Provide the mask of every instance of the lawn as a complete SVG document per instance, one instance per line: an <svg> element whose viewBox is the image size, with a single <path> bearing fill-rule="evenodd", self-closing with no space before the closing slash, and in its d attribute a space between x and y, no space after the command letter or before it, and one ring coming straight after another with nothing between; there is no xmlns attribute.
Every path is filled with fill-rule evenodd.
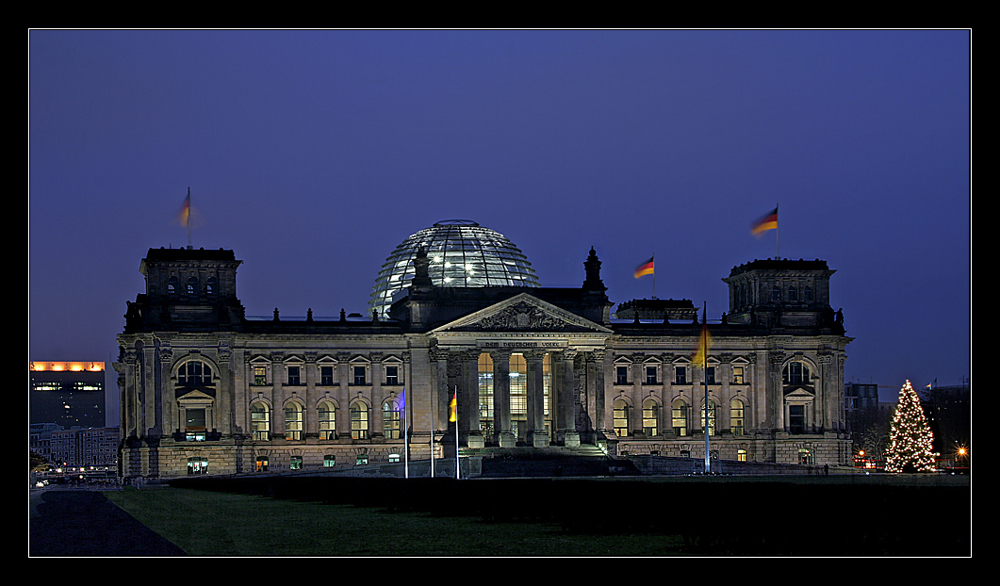
<svg viewBox="0 0 1000 586"><path fill-rule="evenodd" d="M676 536L648 535L619 535L604 537L565 533L558 525L537 523L486 523L477 518L442 516L410 512L390 513L378 508L308 502L180 488L153 488L107 492L106 497L137 519L191 555L200 556L595 556L617 556L677 555L683 550L683 540Z"/></svg>

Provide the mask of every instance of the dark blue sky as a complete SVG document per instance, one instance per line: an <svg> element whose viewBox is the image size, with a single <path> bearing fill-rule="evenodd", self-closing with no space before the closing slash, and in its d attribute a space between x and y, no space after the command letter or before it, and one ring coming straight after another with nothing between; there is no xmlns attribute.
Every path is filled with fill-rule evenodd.
<svg viewBox="0 0 1000 586"><path fill-rule="evenodd" d="M729 308L725 278L733 266L775 255L777 234L782 258L826 259L833 270L831 292L833 309L843 308L849 337L847 378L891 386L958 383L971 374L970 31L31 31L29 35L29 360L108 360L116 355L126 302L145 289L138 263L150 247L187 246L187 232L175 220L189 186L200 221L191 234L194 247L233 249L241 261L237 292L249 315L297 315L336 316L341 308L362 313L384 257L408 235L443 219L467 218L503 233L527 254L544 286L580 286L589 247L596 248L613 302L653 296L653 278L633 279L632 268L656 253L655 296L691 299L716 319ZM753 238L748 224L779 203L779 231Z"/></svg>

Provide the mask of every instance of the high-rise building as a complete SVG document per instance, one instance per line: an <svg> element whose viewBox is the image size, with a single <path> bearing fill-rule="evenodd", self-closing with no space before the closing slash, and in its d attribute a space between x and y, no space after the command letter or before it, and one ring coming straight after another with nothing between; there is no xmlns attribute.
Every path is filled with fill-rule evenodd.
<svg viewBox="0 0 1000 586"><path fill-rule="evenodd" d="M121 473L127 477L166 478L189 474L225 474L291 470L397 461L404 452L404 436L412 459L441 458L456 436L464 451L495 446L521 450L590 444L618 456L647 455L818 465L851 465L851 448L844 415L844 364L848 342L841 313L830 307L830 268L821 260L758 260L733 268L726 279L731 304L723 319L704 324L712 341L703 359L693 360L704 328L691 301L637 300L623 304L613 316L595 249L583 259L582 286L567 288L538 287L527 259L511 243L473 222L452 221L415 233L391 254L376 279L370 313L362 319L317 319L247 318L236 291L237 258L232 250L150 249L140 265L147 289L128 304L116 367L121 392ZM457 230L453 245L435 249L442 235Z"/></svg>
<svg viewBox="0 0 1000 586"><path fill-rule="evenodd" d="M67 430L73 427L102 428L106 425L105 416L105 364L101 362L70 362L56 361L46 362L36 361L29 364L30 383L29 400L30 423L54 423Z"/></svg>

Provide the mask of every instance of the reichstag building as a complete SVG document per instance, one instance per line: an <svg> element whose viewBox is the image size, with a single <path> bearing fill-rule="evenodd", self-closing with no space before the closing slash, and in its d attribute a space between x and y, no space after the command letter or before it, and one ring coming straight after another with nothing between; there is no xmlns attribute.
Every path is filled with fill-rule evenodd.
<svg viewBox="0 0 1000 586"><path fill-rule="evenodd" d="M496 448L527 450L597 446L612 456L660 456L704 458L707 432L712 459L845 466L851 458L843 407L845 349L850 340L829 302L830 271L825 260L758 260L733 268L723 280L729 288L729 311L708 325L712 341L706 362L691 363L702 328L698 309L688 300L635 299L613 308L601 277L601 263L595 250L582 251L580 288L542 287L527 257L502 234L470 221L445 221L411 235L392 252L377 275L367 315L327 319L270 317L249 320L236 293L238 261L233 250L150 249L139 265L147 289L128 304L116 368L121 398L120 472L125 478L165 479L192 474L215 475L350 467L399 461L406 445L408 462L453 456L456 443L464 454ZM452 399L457 403L457 421L450 421Z"/></svg>

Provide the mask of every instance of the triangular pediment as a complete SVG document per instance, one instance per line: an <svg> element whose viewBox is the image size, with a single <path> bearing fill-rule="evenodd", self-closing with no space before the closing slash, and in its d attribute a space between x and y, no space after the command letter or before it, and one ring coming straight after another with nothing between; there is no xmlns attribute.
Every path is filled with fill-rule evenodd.
<svg viewBox="0 0 1000 586"><path fill-rule="evenodd" d="M490 332L543 332L566 333L593 333L612 334L611 330L550 303L541 300L525 292L453 321L435 329L434 333L467 331Z"/></svg>
<svg viewBox="0 0 1000 586"><path fill-rule="evenodd" d="M784 393L785 399L793 399L810 400L815 398L815 394L810 390L804 387L797 387L787 391Z"/></svg>

